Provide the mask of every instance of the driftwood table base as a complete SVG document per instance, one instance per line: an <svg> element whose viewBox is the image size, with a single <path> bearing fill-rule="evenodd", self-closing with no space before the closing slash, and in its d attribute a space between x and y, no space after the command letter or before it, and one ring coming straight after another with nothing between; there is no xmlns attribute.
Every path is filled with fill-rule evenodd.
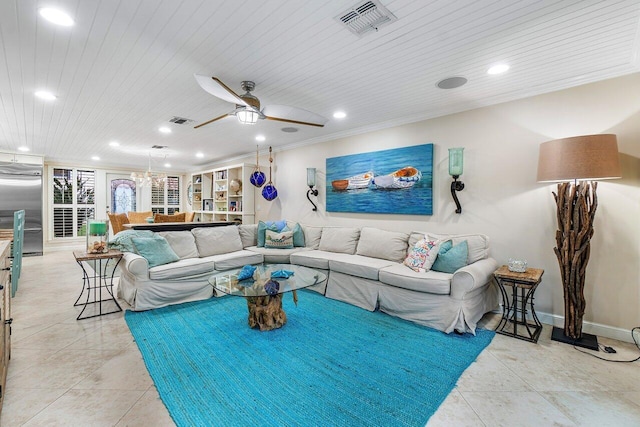
<svg viewBox="0 0 640 427"><path fill-rule="evenodd" d="M283 294L278 294L274 296L269 296L247 297L247 304L249 312L248 319L248 323L251 328L259 328L261 332L275 329L282 327L287 321L287 317L282 307L282 300Z"/></svg>

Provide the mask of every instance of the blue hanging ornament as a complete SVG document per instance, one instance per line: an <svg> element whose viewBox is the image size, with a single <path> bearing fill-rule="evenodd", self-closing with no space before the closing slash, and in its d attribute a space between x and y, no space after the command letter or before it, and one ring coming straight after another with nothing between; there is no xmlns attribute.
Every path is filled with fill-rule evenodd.
<svg viewBox="0 0 640 427"><path fill-rule="evenodd" d="M256 154L256 167L250 177L250 180L251 184L258 188L263 186L264 185L266 181L266 177L264 173L260 171L259 162L259 154L258 147L257 145Z"/></svg>
<svg viewBox="0 0 640 427"><path fill-rule="evenodd" d="M273 161L271 154L273 149L269 146L269 156L270 154L269 161L270 162L269 169L269 182L265 186L262 191L262 195L267 201L271 201L277 198L278 196L277 190L273 184L271 178L271 165Z"/></svg>

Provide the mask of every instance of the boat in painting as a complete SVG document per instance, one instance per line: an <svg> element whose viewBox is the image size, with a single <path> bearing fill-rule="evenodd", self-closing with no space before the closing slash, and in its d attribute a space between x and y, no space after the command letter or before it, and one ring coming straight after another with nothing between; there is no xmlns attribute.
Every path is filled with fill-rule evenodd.
<svg viewBox="0 0 640 427"><path fill-rule="evenodd" d="M387 175L376 176L373 181L377 188L388 189L397 189L410 188L421 179L422 175L420 171L414 167L408 166Z"/></svg>
<svg viewBox="0 0 640 427"><path fill-rule="evenodd" d="M334 189L340 191L367 188L370 184L374 176L372 171L368 171L368 172L358 175L353 176L345 179L334 180L331 184Z"/></svg>

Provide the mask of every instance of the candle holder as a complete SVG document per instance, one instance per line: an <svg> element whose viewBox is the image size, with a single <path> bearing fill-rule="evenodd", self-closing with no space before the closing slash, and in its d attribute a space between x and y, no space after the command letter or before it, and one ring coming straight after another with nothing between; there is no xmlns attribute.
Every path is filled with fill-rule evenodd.
<svg viewBox="0 0 640 427"><path fill-rule="evenodd" d="M87 221L86 240L86 248L88 254L95 254L106 253L109 251L108 244L108 239L109 229L107 220L100 220L90 219Z"/></svg>

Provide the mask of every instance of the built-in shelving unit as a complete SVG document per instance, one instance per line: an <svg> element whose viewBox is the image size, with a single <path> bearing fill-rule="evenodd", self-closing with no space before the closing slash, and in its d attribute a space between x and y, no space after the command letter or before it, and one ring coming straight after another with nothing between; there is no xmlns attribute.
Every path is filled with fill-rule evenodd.
<svg viewBox="0 0 640 427"><path fill-rule="evenodd" d="M254 209L254 189L249 180L250 176L254 169L254 165L246 164L241 164L223 168L219 168L192 174L193 201L192 208L196 213L193 221L233 221L238 223L249 224L254 223L255 214Z"/></svg>

